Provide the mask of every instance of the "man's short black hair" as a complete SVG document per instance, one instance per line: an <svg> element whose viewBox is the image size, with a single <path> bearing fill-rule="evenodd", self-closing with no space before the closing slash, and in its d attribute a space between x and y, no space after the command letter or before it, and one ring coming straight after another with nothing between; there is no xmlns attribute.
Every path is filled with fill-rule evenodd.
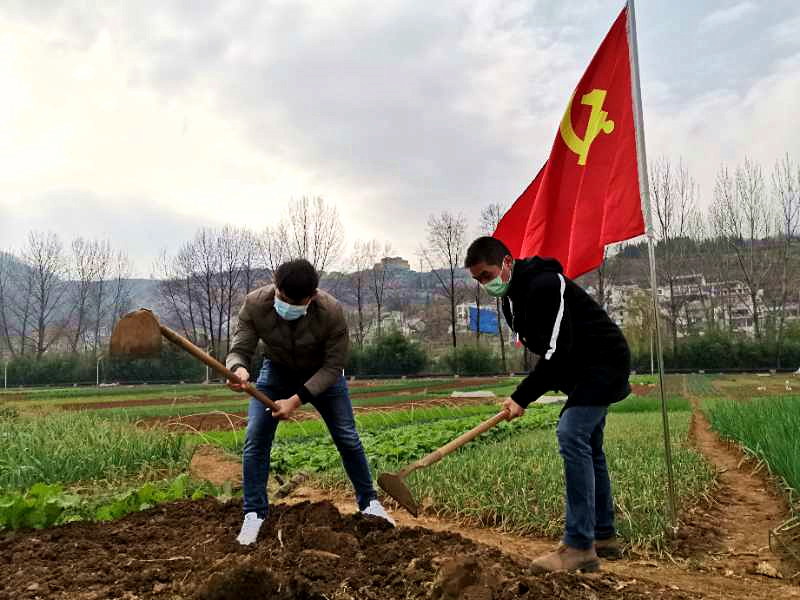
<svg viewBox="0 0 800 600"><path fill-rule="evenodd" d="M319 277L317 272L311 263L305 259L296 259L281 264L274 273L274 281L277 288L289 299L298 303L314 294L319 284Z"/></svg>
<svg viewBox="0 0 800 600"><path fill-rule="evenodd" d="M467 251L464 264L465 268L470 268L475 265L480 263L484 263L488 265L501 266L504 258L511 253L502 241L490 236L482 236L473 241Z"/></svg>

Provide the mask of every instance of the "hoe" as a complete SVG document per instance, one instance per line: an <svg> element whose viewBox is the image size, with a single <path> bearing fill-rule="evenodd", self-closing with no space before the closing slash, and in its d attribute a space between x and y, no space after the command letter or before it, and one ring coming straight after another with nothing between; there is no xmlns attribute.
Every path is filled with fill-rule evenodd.
<svg viewBox="0 0 800 600"><path fill-rule="evenodd" d="M132 357L150 357L159 355L163 336L207 365L218 373L235 382L240 382L239 378L221 363L204 352L185 338L181 336L171 329L161 324L150 309L139 309L123 316L117 324L112 334L110 349L111 355L126 355ZM277 410L275 403L268 397L249 382L245 385L245 391L260 401L268 408L272 410Z"/></svg>
<svg viewBox="0 0 800 600"><path fill-rule="evenodd" d="M508 411L504 410L419 460L403 468L395 473L383 473L379 475L378 482L381 488L404 508L414 516L418 516L419 508L403 479L413 471L430 466L502 421L507 419L509 415Z"/></svg>

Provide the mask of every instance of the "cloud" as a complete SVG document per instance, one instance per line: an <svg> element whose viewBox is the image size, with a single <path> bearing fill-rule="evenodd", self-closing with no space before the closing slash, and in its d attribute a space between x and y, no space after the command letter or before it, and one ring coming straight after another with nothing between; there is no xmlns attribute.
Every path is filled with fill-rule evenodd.
<svg viewBox="0 0 800 600"><path fill-rule="evenodd" d="M56 57L34 46L39 71L53 74L48 84L66 92L64 103L47 123L31 105L26 136L39 125L41 142L19 155L19 165L42 165L18 186L34 185L46 170L59 184L80 185L90 181L97 192L112 193L121 188L148 195L165 194L180 212L238 209L262 226L277 215L291 194L322 194L340 205L345 220L360 237L389 237L407 254L423 239L427 215L444 207L475 215L484 204L514 198L543 161L562 107L587 57L560 39L559 28L539 25L529 3L461 3L457 9L427 3L389 2L365 6L325 3L264 5L258 1L235 4L154 5L137 11L126 4L119 15L104 9L99 15L66 9L53 14L48 24L63 52ZM79 133L68 125L91 122L94 126ZM31 17L41 31L42 14ZM398 206L404 207L404 219L398 224Z"/></svg>
<svg viewBox="0 0 800 600"><path fill-rule="evenodd" d="M778 45L791 45L796 46L800 45L800 35L797 33L800 32L800 16L791 19L783 20L772 28L770 32L772 38Z"/></svg>
<svg viewBox="0 0 800 600"><path fill-rule="evenodd" d="M0 116L4 133L0 140L0 206L3 241L20 227L56 228L66 237L107 230L144 257L171 228L177 240L189 239L198 225L231 222L259 229L277 220L291 196L320 195L338 204L350 243L357 238L391 241L396 252L410 258L426 236L427 215L445 210L464 213L474 225L483 206L497 201L508 206L535 175L550 150L567 99L621 5L615 0L561 3L508 0L461 0L449 3L403 0L376 3L224 1L107 3L41 3L18 0L0 8ZM731 160L757 145L767 161L797 147L798 127L791 115L782 125L775 119L795 104L797 71L782 62L790 58L787 44L763 44L763 35L800 14L793 0L772 11L757 11L747 2L704 17L690 2L676 20L674 3L641 2L638 15L649 153L683 155L701 182L712 180L720 159ZM684 26L687 21L722 28L750 16L750 36L698 35ZM129 220L157 233L144 243L134 238ZM77 220L57 207L68 189ZM148 221L132 208L141 203L147 206ZM30 203L42 203L35 219L29 212ZM5 213L11 213L14 226L6 226Z"/></svg>
<svg viewBox="0 0 800 600"><path fill-rule="evenodd" d="M758 5L750 0L747 0L733 5L727 8L717 10L704 17L700 23L700 30L705 31L728 26L736 23L747 17L756 13L759 9Z"/></svg>
<svg viewBox="0 0 800 600"><path fill-rule="evenodd" d="M136 275L145 276L151 272L152 261L162 249L174 254L182 243L191 239L200 227L208 226L215 227L223 224L210 215L185 215L179 214L146 198L136 197L125 198L100 196L91 191L76 189L62 189L29 198L14 210L6 212L0 222L0 239L4 240L1 250L20 251L25 245L29 231L54 231L66 249L74 238L80 236L90 239L110 240L113 249L126 251L133 263Z"/></svg>
<svg viewBox="0 0 800 600"><path fill-rule="evenodd" d="M701 206L708 207L712 196L716 174L722 163L731 168L743 163L745 157L755 160L769 173L778 159L787 152L796 160L800 160L800 146L796 129L791 125L800 92L800 53L782 61L743 90L720 88L710 90L687 106L661 104L652 108L646 118L648 148L658 148L658 153L674 158L682 156L700 185ZM715 140L712 145L702 140Z"/></svg>

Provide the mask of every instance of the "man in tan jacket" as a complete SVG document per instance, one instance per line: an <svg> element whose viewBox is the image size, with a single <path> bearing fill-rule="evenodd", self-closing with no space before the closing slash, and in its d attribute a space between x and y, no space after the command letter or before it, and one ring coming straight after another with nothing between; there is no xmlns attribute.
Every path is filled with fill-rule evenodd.
<svg viewBox="0 0 800 600"><path fill-rule="evenodd" d="M313 266L307 260L299 259L282 264L274 273L275 284L262 287L249 293L238 315L238 322L225 363L245 383L250 377L248 369L259 339L264 342L266 355L255 386L277 403L279 411L273 412L251 397L243 455L244 521L237 540L244 545L253 544L268 512L266 488L269 470L271 448L278 422L289 418L301 404L311 403L323 419L340 454L343 465L354 487L360 512L393 521L377 499L366 457L356 428L344 370L349 348L349 337L343 309L334 297L318 289L319 277ZM240 384L229 382L231 389L243 391Z"/></svg>

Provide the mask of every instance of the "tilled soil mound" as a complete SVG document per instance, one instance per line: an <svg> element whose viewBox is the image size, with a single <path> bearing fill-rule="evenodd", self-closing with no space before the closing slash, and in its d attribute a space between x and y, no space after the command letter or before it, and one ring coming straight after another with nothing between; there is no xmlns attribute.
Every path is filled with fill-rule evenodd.
<svg viewBox="0 0 800 600"><path fill-rule="evenodd" d="M215 600L255 599L410 599L453 600L532 599L687 599L699 596L642 580L625 580L609 575L536 574L530 567L529 557L512 557L457 535L418 528L393 528L378 518L341 514L328 502L273 506L256 545L242 548L234 541L241 521L241 504L208 501L171 503L106 524L75 523L48 530L4 533L0 539L0 599L132 599L143 598Z"/></svg>

